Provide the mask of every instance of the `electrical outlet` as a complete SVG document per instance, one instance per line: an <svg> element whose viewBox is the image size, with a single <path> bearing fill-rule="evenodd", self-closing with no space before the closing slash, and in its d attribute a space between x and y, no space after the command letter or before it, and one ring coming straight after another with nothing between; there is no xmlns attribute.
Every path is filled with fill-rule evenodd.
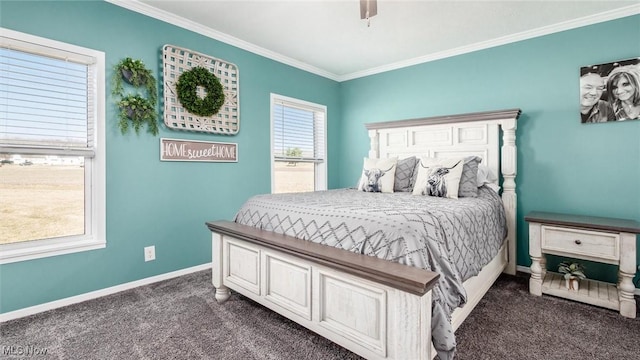
<svg viewBox="0 0 640 360"><path fill-rule="evenodd" d="M155 260L155 246L149 246L144 248L144 256L145 262L151 261Z"/></svg>

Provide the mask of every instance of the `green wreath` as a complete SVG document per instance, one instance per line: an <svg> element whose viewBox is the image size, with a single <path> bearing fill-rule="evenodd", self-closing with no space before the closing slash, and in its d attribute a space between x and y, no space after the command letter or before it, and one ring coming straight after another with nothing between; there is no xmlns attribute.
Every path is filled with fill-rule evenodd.
<svg viewBox="0 0 640 360"><path fill-rule="evenodd" d="M216 114L223 104L225 99L222 85L216 76L206 69L202 67L196 67L182 73L179 78L176 87L178 99L184 108L193 114L201 116L210 116ZM206 91L206 97L200 98L197 94L197 86L202 86Z"/></svg>

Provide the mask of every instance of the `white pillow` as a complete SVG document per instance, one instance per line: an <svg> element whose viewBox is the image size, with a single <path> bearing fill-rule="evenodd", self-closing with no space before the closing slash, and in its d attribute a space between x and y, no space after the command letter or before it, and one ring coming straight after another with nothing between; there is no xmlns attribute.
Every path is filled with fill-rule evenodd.
<svg viewBox="0 0 640 360"><path fill-rule="evenodd" d="M458 199L458 193L464 162L464 158L447 158L441 159L426 157L421 157L418 166L418 173L415 185L414 184L413 195L425 195Z"/></svg>
<svg viewBox="0 0 640 360"><path fill-rule="evenodd" d="M481 164L481 165L478 166L477 181L477 186L480 187L485 184L493 183L497 183L498 179L497 175L487 166Z"/></svg>
<svg viewBox="0 0 640 360"><path fill-rule="evenodd" d="M499 184L497 186L498 179L497 175L487 166L483 165L478 165L477 182L477 186L480 187L485 185L493 190L499 194L500 188Z"/></svg>
<svg viewBox="0 0 640 360"><path fill-rule="evenodd" d="M358 190L368 192L374 192L393 193L394 191L395 172L398 159L397 157L392 157L394 158L381 159L364 158L363 169L361 179L359 183Z"/></svg>

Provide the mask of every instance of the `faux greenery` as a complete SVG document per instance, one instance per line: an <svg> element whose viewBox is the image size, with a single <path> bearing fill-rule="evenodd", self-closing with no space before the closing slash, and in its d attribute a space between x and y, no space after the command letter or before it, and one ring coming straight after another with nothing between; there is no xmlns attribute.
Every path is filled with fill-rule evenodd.
<svg viewBox="0 0 640 360"><path fill-rule="evenodd" d="M148 126L148 131L154 135L158 135L158 128L157 121L158 115L156 110L157 98L156 80L152 73L144 64L141 60L134 60L128 57L120 61L115 67L113 77L113 87L112 94L120 98L117 102L119 109L119 127L123 135L129 130L129 122L131 122L136 133L139 133L140 128L146 123ZM136 91L129 94L125 94L124 85L125 81L135 88L143 88L146 92L146 97Z"/></svg>
<svg viewBox="0 0 640 360"><path fill-rule="evenodd" d="M141 127L146 123L148 126L148 131L154 135L158 134L157 116L155 106L151 101L137 94L133 95L128 95L122 98L117 104L120 109L119 118L119 126L123 135L128 131L129 126L129 122L131 122L137 135Z"/></svg>
<svg viewBox="0 0 640 360"><path fill-rule="evenodd" d="M113 79L113 95L123 95L123 80L135 87L145 87L151 102L156 103L157 101L157 95L156 80L152 73L141 60L134 59L127 57L120 61L115 67Z"/></svg>
<svg viewBox="0 0 640 360"><path fill-rule="evenodd" d="M193 114L201 116L210 116L217 113L224 103L225 98L222 85L215 75L205 68L201 67L195 67L181 74L176 85L178 99L184 108ZM197 93L197 89L199 85L206 90L206 96L202 99Z"/></svg>
<svg viewBox="0 0 640 360"><path fill-rule="evenodd" d="M564 274L564 278L567 279L573 278L586 279L584 272L584 266L578 263L561 262L558 269L559 273Z"/></svg>

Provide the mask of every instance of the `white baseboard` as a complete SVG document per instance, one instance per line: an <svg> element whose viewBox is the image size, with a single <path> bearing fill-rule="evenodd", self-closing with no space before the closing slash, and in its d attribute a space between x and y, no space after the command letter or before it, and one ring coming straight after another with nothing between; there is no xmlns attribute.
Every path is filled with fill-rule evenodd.
<svg viewBox="0 0 640 360"><path fill-rule="evenodd" d="M516 270L521 272L530 274L531 272L529 267L522 266L518 266L517 265ZM636 288L634 292L636 296L637 295L640 296L640 288Z"/></svg>
<svg viewBox="0 0 640 360"><path fill-rule="evenodd" d="M207 263L201 265L155 276L91 292L79 295L21 309L6 313L0 314L0 323L36 314L42 312L97 298L157 282L181 276L200 271L206 270L211 268L211 263ZM517 266L517 271L531 274L530 267L521 266ZM640 296L640 289L636 288L635 294Z"/></svg>
<svg viewBox="0 0 640 360"><path fill-rule="evenodd" d="M204 270L211 269L212 263L208 263L196 266L163 274L103 289L58 300L17 310L0 314L0 323L28 316L42 312L97 298L157 282L177 277Z"/></svg>

